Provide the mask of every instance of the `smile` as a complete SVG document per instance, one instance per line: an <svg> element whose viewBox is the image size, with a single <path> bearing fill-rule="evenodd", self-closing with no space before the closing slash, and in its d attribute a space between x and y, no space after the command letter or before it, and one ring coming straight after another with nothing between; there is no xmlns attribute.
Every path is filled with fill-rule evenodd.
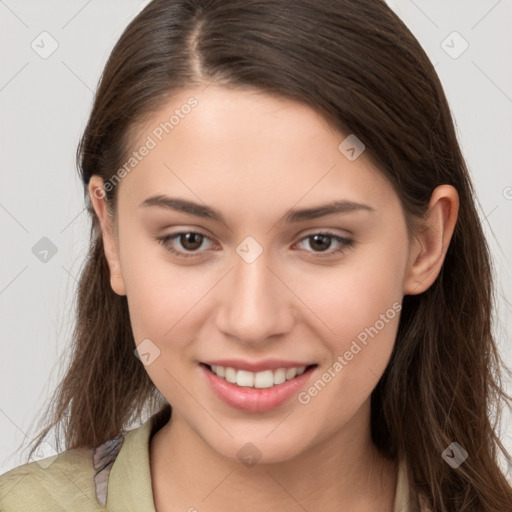
<svg viewBox="0 0 512 512"><path fill-rule="evenodd" d="M245 366L245 368L237 368L216 364L199 363L198 367L203 375L210 390L227 405L233 408L253 413L262 413L277 408L287 402L303 388L312 377L318 367L317 364L293 366L289 362L286 369L276 361L270 364L261 363L253 366L254 371L247 369L250 364L242 363L237 366Z"/></svg>
<svg viewBox="0 0 512 512"><path fill-rule="evenodd" d="M254 372L245 370L237 370L231 367L226 367L218 365L213 365L209 367L214 374L230 383L241 387L258 388L260 389L273 387L304 373L306 366L287 368L279 368L275 370L266 370L258 372Z"/></svg>

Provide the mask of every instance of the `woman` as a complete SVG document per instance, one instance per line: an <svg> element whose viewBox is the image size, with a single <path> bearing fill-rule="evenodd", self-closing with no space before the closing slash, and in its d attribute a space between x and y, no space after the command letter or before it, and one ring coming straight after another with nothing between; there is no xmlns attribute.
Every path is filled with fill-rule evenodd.
<svg viewBox="0 0 512 512"><path fill-rule="evenodd" d="M92 225L91 249L80 279L73 359L55 398L53 417L36 441L37 447L53 426L64 426L65 452L15 469L0 478L0 503L5 510L218 510L262 510L503 511L512 509L512 491L497 463L497 446L508 456L490 419L490 406L509 398L499 386L500 360L491 331L492 281L488 250L474 203L472 185L457 140L445 95L434 69L415 38L383 1L311 1L157 0L150 3L127 28L109 57L79 149L79 164ZM140 428L125 430L147 408L152 415Z"/></svg>

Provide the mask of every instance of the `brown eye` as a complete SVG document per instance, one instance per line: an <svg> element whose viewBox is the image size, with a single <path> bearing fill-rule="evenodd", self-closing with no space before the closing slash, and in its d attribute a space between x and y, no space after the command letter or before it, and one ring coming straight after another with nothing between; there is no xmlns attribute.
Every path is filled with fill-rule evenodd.
<svg viewBox="0 0 512 512"><path fill-rule="evenodd" d="M310 246L314 249L319 249L317 250L323 251L329 248L331 244L332 239L333 238L328 235L321 234L317 234L309 237L312 242L310 242Z"/></svg>
<svg viewBox="0 0 512 512"><path fill-rule="evenodd" d="M324 233L314 233L303 238L299 243L303 243L307 240L309 240L308 246L313 250L308 251L319 257L330 256L343 253L347 249L353 246L354 240L342 237L333 233L326 232ZM339 246L333 250L328 250L332 247L333 243L337 244Z"/></svg>
<svg viewBox="0 0 512 512"><path fill-rule="evenodd" d="M196 257L201 256L202 250L199 250L205 240L210 240L207 236L197 232L178 232L180 233L171 234L155 238L159 243L163 245L166 250L171 253L180 257Z"/></svg>
<svg viewBox="0 0 512 512"><path fill-rule="evenodd" d="M187 250L193 251L198 249L201 246L204 236L198 233L192 232L190 233L185 233L179 234L179 240L183 248Z"/></svg>

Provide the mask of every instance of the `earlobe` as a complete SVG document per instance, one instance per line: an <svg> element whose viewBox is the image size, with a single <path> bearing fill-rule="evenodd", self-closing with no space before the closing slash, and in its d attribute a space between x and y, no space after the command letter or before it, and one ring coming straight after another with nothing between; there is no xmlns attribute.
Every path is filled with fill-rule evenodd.
<svg viewBox="0 0 512 512"><path fill-rule="evenodd" d="M110 270L110 281L113 291L117 294L122 296L126 294L125 284L122 275L118 247L115 236L111 218L108 212L102 178L94 174L90 179L88 187L91 202L99 221L101 228L101 233L105 254Z"/></svg>
<svg viewBox="0 0 512 512"><path fill-rule="evenodd" d="M408 270L404 286L404 294L413 295L422 293L432 285L439 274L457 222L459 203L459 198L456 189L450 185L440 185L433 191L426 216L421 222L421 226L415 234L411 244Z"/></svg>

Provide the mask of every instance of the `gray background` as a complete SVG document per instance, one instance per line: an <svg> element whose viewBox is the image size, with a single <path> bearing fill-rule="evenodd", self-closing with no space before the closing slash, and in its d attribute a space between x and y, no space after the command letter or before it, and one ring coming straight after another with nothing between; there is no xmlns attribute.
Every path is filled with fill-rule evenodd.
<svg viewBox="0 0 512 512"><path fill-rule="evenodd" d="M0 109L2 120L0 127L0 213L1 241L0 306L2 310L0 376L0 474L22 463L27 451L16 452L27 434L30 438L36 432L34 421L63 374L66 351L73 327L76 280L88 247L89 225L83 202L83 189L76 172L75 153L79 137L85 125L98 79L111 49L127 24L147 2L130 0L48 0L42 1L0 0ZM496 321L496 333L502 357L512 367L512 347L510 342L512 282L512 239L510 232L512 213L512 77L510 28L512 19L512 0L389 0L390 4L419 40L434 64L444 86L456 123L458 136L473 177L498 277L499 304ZM503 420L502 441L512 451L512 421L508 413ZM512 383L506 380L507 391L512 394ZM512 481L512 468L506 468Z"/></svg>

